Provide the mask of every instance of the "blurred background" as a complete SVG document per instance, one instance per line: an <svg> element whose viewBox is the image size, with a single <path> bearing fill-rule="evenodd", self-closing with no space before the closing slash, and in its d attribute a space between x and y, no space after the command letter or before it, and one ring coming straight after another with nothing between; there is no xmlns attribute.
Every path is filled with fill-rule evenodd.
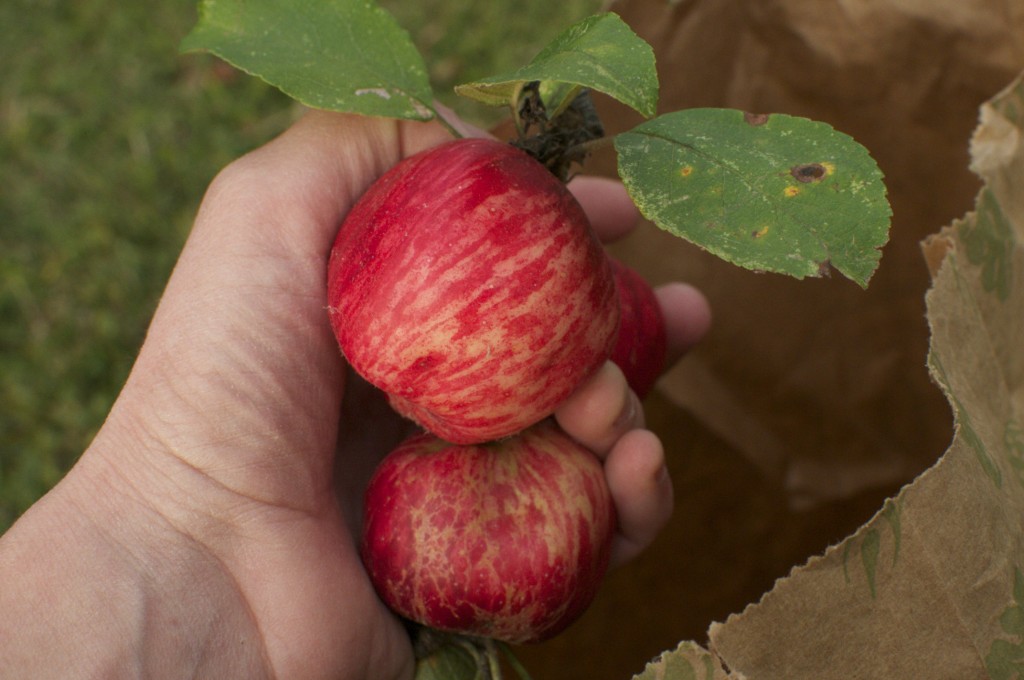
<svg viewBox="0 0 1024 680"><path fill-rule="evenodd" d="M179 54L178 44L195 23L197 3L191 0L145 3L116 0L6 0L0 4L0 178L0 533L60 478L90 442L128 374L157 301L185 239L205 187L222 166L280 133L302 111L276 90L206 54ZM597 10L601 0L534 0L474 2L467 0L386 0L381 3L407 28L426 59L438 97L478 124L494 123L497 113L455 99L453 85L524 64L561 29Z"/></svg>

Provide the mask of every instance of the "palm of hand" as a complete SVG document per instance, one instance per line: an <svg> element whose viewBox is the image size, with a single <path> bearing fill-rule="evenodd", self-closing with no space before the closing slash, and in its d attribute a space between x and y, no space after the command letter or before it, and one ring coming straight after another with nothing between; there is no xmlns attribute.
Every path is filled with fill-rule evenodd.
<svg viewBox="0 0 1024 680"><path fill-rule="evenodd" d="M174 526L188 526L189 537L208 547L238 589L237 606L248 609L257 639L248 642L281 677L316 677L315 669L357 678L371 668L373 677L387 677L411 669L411 649L402 628L377 599L359 563L353 533L358 511L358 492L376 463L405 426L374 399L364 385L347 375L325 312L326 254L340 219L355 195L383 169L398 161L404 142L395 124L356 125L367 147L363 152L335 142L336 159L312 143L324 130L301 124L276 141L230 167L212 185L159 308L134 371L111 417L111 423L132 421L151 445L146 465L162 470L163 489L146 495ZM197 525L186 516L196 507L208 508L211 521ZM343 438L338 436L344 384L348 388ZM335 494L335 451L340 440L337 488L344 492ZM356 168L340 159L355 159Z"/></svg>
<svg viewBox="0 0 1024 680"><path fill-rule="evenodd" d="M128 481L140 500L190 551L200 551L216 572L218 617L242 626L224 626L226 650L278 677L401 677L412 673L412 650L403 628L377 598L359 560L356 542L361 492L378 460L409 431L380 397L347 370L327 321L325 288L327 255L338 225L352 203L373 180L401 158L447 138L440 127L317 114L310 115L277 140L233 164L211 186L132 373L97 441L95 459ZM671 492L657 438L637 431L643 419L619 372L605 370L556 414L564 429L605 459L606 475L620 516L619 562L649 544L671 511ZM661 301L677 310L667 318L672 353L675 357L699 338L707 324L706 302L694 292L676 290ZM603 188L591 188L604 237L615 236L631 214Z"/></svg>

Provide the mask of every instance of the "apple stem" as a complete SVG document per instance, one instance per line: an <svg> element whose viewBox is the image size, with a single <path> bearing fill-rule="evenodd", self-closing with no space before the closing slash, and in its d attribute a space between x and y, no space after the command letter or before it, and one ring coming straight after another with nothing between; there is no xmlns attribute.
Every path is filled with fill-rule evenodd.
<svg viewBox="0 0 1024 680"><path fill-rule="evenodd" d="M499 641L495 643L496 647L502 652L505 659L515 672L520 680L532 680L528 672L521 662L516 658L507 644Z"/></svg>
<svg viewBox="0 0 1024 680"><path fill-rule="evenodd" d="M503 674L495 645L493 640L459 635L452 635L452 642L466 651L475 662L477 669L476 678L484 680L502 680Z"/></svg>
<svg viewBox="0 0 1024 680"><path fill-rule="evenodd" d="M485 653L491 680L502 680L503 675L500 664L500 659L498 655L496 645L494 640L488 639L484 641Z"/></svg>
<svg viewBox="0 0 1024 680"><path fill-rule="evenodd" d="M434 115L435 119L439 122L457 139L461 139L466 136L451 122L447 118L442 111L435 107L432 106L428 108Z"/></svg>
<svg viewBox="0 0 1024 680"><path fill-rule="evenodd" d="M589 155L592 153L607 147L613 143L617 135L613 135L590 140L574 145L567 150L567 155L575 155L581 157Z"/></svg>

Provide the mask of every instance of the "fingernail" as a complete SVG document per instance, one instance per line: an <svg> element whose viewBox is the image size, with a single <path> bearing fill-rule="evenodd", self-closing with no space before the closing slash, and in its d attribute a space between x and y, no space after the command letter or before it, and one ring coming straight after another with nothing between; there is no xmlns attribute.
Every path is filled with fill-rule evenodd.
<svg viewBox="0 0 1024 680"><path fill-rule="evenodd" d="M620 413L614 424L615 430L620 432L629 429L634 429L639 427L643 427L643 415L640 403L638 398L631 390L627 388L624 407Z"/></svg>
<svg viewBox="0 0 1024 680"><path fill-rule="evenodd" d="M657 471L655 476L655 480L656 484L661 485L669 481L670 479L669 471L666 465L662 464Z"/></svg>

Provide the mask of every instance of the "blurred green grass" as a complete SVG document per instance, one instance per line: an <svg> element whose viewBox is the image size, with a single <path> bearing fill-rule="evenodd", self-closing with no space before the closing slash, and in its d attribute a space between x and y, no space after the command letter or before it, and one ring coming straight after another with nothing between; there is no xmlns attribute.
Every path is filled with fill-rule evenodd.
<svg viewBox="0 0 1024 680"><path fill-rule="evenodd" d="M0 449L0 532L59 480L94 436L128 373L162 289L178 255L205 187L220 167L282 131L301 111L294 103L259 80L238 73L208 55L179 55L177 45L196 20L195 2L134 3L123 0L8 0L0 4L0 177ZM494 115L455 100L451 86L521 65L561 29L600 8L600 0L531 0L476 3L465 0L387 0L381 3L409 30L425 58L439 98L479 124L493 123Z"/></svg>

